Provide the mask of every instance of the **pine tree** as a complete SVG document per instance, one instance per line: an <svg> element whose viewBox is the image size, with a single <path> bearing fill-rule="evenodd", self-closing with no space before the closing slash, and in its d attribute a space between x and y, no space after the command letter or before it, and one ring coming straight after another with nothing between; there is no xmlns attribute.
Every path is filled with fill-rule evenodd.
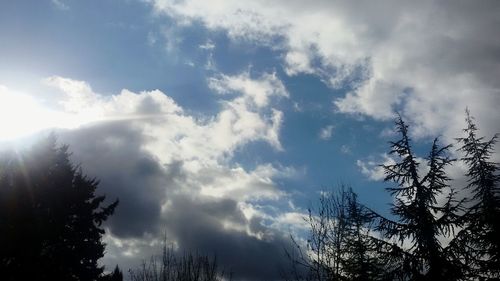
<svg viewBox="0 0 500 281"><path fill-rule="evenodd" d="M446 189L450 188L448 183L449 179L444 169L454 161L448 155L449 146L439 147L437 137L433 143L431 151L426 159L428 171L425 175L421 175L420 163L412 148L407 126L399 115L396 121L397 130L401 135L401 139L395 142L391 142L391 154L396 156L398 160L395 164L383 165L386 174L385 181L394 181L398 186L386 189L395 197L391 212L398 220L390 220L378 215L379 223L378 228L388 239L397 238L399 242L410 244L408 249L402 249L405 253L405 270L412 280L456 280L454 262L446 252L439 238L449 236L453 230L458 218L456 214L460 207L460 202L456 202L453 191L449 192L445 204L439 205L437 201L437 196L443 196Z"/></svg>
<svg viewBox="0 0 500 281"><path fill-rule="evenodd" d="M464 263L472 264L478 275L493 278L500 278L500 169L499 164L491 161L491 159L497 139L497 135L486 141L484 137L478 137L477 134L478 129L470 112L466 109L466 120L467 128L464 129L466 136L457 140L462 144L459 150L463 152L465 156L461 159L467 165L468 169L466 176L468 179L468 184L466 189L471 195L471 205L468 209L464 217L466 221L466 225L462 231L457 235L458 245L467 251L462 252L462 257L465 257Z"/></svg>
<svg viewBox="0 0 500 281"><path fill-rule="evenodd" d="M98 265L98 261L104 254L104 245L101 240L104 230L101 225L113 212L119 201L103 207L104 196L96 196L98 181L87 177L69 161L68 146L57 146L55 137L52 135L39 142L28 152L13 151L0 156L0 272L3 280L96 280L102 275L103 267Z"/></svg>

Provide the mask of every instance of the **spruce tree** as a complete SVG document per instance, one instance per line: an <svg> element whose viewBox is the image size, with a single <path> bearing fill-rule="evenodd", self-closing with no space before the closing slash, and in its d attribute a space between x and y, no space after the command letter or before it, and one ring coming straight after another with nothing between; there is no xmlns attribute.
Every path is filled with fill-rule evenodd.
<svg viewBox="0 0 500 281"><path fill-rule="evenodd" d="M482 277L495 278L500 278L500 169L499 164L491 160L495 145L497 141L497 135L488 140L477 135L478 129L470 112L466 109L466 122L467 126L464 130L466 136L462 138L458 138L459 143L462 145L459 150L463 152L464 156L460 159L467 165L468 170L466 176L468 179L468 184L466 190L471 196L470 205L464 217L466 224L462 231L457 236L457 244L462 251L462 257L464 257L464 263L474 266L472 272Z"/></svg>
<svg viewBox="0 0 500 281"><path fill-rule="evenodd" d="M395 182L397 186L386 189L394 196L391 211L397 220L390 220L378 215L379 224L377 228L389 239L397 238L400 244L407 244L408 248L401 248L405 253L405 270L411 280L456 280L454 262L447 253L439 239L450 235L458 221L456 213L460 207L460 203L455 201L453 191L450 191L446 197L445 192L449 187L449 179L444 169L454 161L448 155L449 145L441 147L437 138L433 140L432 148L426 160L428 172L423 175L420 162L412 148L407 125L406 126L400 115L396 121L397 129L401 136L400 140L391 143L391 149L390 154L395 155L397 159L395 164L383 165L386 174L385 181ZM438 196L445 197L447 201L443 204L438 204Z"/></svg>

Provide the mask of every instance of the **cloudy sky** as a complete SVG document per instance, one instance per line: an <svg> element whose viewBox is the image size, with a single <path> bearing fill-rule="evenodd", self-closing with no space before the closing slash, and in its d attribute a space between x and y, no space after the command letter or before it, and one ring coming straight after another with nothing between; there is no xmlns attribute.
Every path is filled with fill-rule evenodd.
<svg viewBox="0 0 500 281"><path fill-rule="evenodd" d="M141 259L157 252L163 232L178 249L216 253L223 266L232 269L239 278L247 280L271 280L278 277L290 233L303 233L301 216L323 191L347 182L360 196L360 201L385 214L391 199L384 190L383 175L377 165L389 161L387 142L395 138L392 123L396 111L410 123L416 150L424 157L433 137L438 136L447 144L460 135L466 106L476 118L483 135L491 136L500 130L500 3L496 1L401 1L197 0L32 0L0 2L0 147L28 144L39 135L55 129L61 142L69 144L76 163L81 163L86 173L101 180L100 191L110 198L120 197L120 206L107 224L107 253L102 262L110 267L117 264L126 269L140 264Z"/></svg>

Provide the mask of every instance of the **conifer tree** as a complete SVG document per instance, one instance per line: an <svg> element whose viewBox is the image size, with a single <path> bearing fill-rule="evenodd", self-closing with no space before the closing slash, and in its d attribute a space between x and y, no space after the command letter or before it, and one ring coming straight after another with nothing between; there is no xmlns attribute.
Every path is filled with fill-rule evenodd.
<svg viewBox="0 0 500 281"><path fill-rule="evenodd" d="M379 223L377 228L388 238L397 238L400 244L409 244L408 249L402 248L406 253L405 257L406 272L412 280L453 280L457 278L454 262L447 253L439 238L449 236L458 222L458 217L456 213L459 209L461 204L454 199L454 192L450 191L444 204L438 204L437 196L444 196L446 190L450 187L448 183L449 179L444 169L454 161L448 155L449 146L440 147L437 138L433 140L432 148L426 160L428 172L422 175L421 163L414 152L411 143L407 126L399 115L396 121L397 129L401 136L400 140L391 143L391 154L397 156L396 164L383 165L386 174L385 181L393 181L398 185L386 189L394 196L394 202L391 211L397 220L390 220L376 214Z"/></svg>
<svg viewBox="0 0 500 281"><path fill-rule="evenodd" d="M464 217L466 224L463 229L457 236L457 249L462 250L461 255L464 259L464 264L468 264L473 266L472 273L479 276L491 278L500 278L500 169L499 164L491 160L495 145L497 141L497 135L488 140L477 135L478 129L470 112L466 109L466 122L467 126L464 130L466 136L462 138L458 138L459 143L462 145L459 150L465 154L461 159L467 166L468 170L466 174L468 181L466 189L471 195L471 203Z"/></svg>
<svg viewBox="0 0 500 281"><path fill-rule="evenodd" d="M98 280L102 275L103 267L98 265L98 261L104 254L104 244L101 240L104 230L101 225L113 212L119 201L103 207L104 197L95 194L99 182L87 177L69 161L68 146L57 146L55 137L51 135L37 143L30 151L13 151L5 153L0 157L0 271L2 280L83 280L87 281Z"/></svg>
<svg viewBox="0 0 500 281"><path fill-rule="evenodd" d="M114 270L110 275L108 280L111 281L123 281L123 274L121 270L119 269L118 265L117 265Z"/></svg>

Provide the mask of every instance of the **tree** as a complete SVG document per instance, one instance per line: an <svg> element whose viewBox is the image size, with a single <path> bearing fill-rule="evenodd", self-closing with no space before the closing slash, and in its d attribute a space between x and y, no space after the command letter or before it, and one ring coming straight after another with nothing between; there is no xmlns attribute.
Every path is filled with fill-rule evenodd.
<svg viewBox="0 0 500 281"><path fill-rule="evenodd" d="M391 220L375 214L379 222L377 229L390 239L397 238L401 244L405 243L409 245L408 249L400 248L406 253L405 258L406 270L411 280L454 280L458 278L457 263L447 252L445 247L441 243L439 239L443 237L450 237L455 227L459 225L459 217L457 213L461 207L461 202L457 202L449 184L449 178L446 173L445 168L455 160L449 157L448 152L450 145L441 147L437 138L433 142L431 150L426 160L428 172L422 175L421 164L417 157L414 153L408 131L408 127L399 115L396 121L397 130L401 135L401 139L395 142L391 142L391 149L390 153L398 158L396 163L388 165L383 165L386 174L385 181L393 181L398 185L387 189L394 197L391 212L398 220ZM447 202L438 205L437 196L445 197ZM446 196L445 189L451 189Z"/></svg>
<svg viewBox="0 0 500 281"><path fill-rule="evenodd" d="M130 278L131 281L213 281L232 280L231 274L228 275L218 267L216 256L212 258L206 255L202 255L197 253L186 252L182 255L177 255L172 247L167 247L165 238L161 256L152 256L149 261L143 261L142 265L138 268L129 270Z"/></svg>
<svg viewBox="0 0 500 281"><path fill-rule="evenodd" d="M378 280L389 280L391 275L389 268L391 262L386 260L380 255L387 245L372 235L373 227L373 217L370 211L358 202L356 194L350 188L347 192L347 234L345 238L344 256L342 260L342 270L347 280L359 281Z"/></svg>
<svg viewBox="0 0 500 281"><path fill-rule="evenodd" d="M104 276L99 280L101 281L123 281L123 274L122 272L117 265L114 270L110 273Z"/></svg>
<svg viewBox="0 0 500 281"><path fill-rule="evenodd" d="M97 196L95 193L99 182L83 174L81 169L70 162L69 158L68 145L58 146L54 134L36 143L30 150L22 152L13 151L5 152L0 156L0 274L3 280L97 280L102 274L104 268L97 263L104 253L105 246L101 239L104 232L101 224L115 211L118 201L103 207L105 196Z"/></svg>
<svg viewBox="0 0 500 281"><path fill-rule="evenodd" d="M472 273L480 276L492 278L500 278L500 169L499 164L491 161L498 135L493 136L491 139L487 140L483 137L478 137L477 134L478 129L470 112L466 109L466 120L467 128L464 129L466 136L462 138L458 138L459 143L463 145L458 149L463 152L465 156L460 159L468 166L468 171L466 175L468 182L466 189L471 195L471 205L464 216L466 224L457 236L457 249L461 251L460 256L464 258L464 263L472 265L473 269Z"/></svg>
<svg viewBox="0 0 500 281"><path fill-rule="evenodd" d="M380 280L384 279L385 265L381 263L378 254L380 247L384 248L387 244L371 236L372 229L371 225L372 219L371 212L359 203L356 195L353 191L342 186L338 191L322 194L317 210L309 209L309 214L306 219L310 232L304 249L296 239L291 237L298 249L298 253L294 254L287 250L287 254L292 263L292 278L296 280Z"/></svg>

